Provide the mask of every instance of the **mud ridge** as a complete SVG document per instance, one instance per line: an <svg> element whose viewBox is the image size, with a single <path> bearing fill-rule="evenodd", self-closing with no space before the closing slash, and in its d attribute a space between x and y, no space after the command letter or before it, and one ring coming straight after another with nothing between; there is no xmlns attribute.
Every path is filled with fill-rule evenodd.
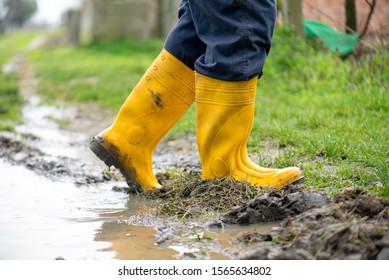
<svg viewBox="0 0 389 280"><path fill-rule="evenodd" d="M220 217L218 221L210 224L210 226L222 226L222 224L233 224L244 225L280 221L290 216L294 216L310 209L314 208L318 208L328 204L329 200L327 196L315 191L301 190L295 186L291 186L281 190L274 190L270 192L259 195L243 205L232 210Z"/></svg>
<svg viewBox="0 0 389 280"><path fill-rule="evenodd" d="M241 253L239 259L341 259L353 259L364 260L368 259L389 260L389 200L377 197L361 189L346 189L337 195L332 203L322 207L305 211L295 217L289 216L283 220L279 227L275 227L267 234L258 234L254 231L243 233L234 241L254 245L258 248L250 252Z"/></svg>
<svg viewBox="0 0 389 280"><path fill-rule="evenodd" d="M101 183L115 178L107 172L93 173L89 170L86 170L84 166L78 161L65 157L53 157L36 148L30 146L25 142L21 140L17 140L14 136L10 136L0 135L0 145L3 149L0 149L0 158L4 159L12 164L25 166L28 169L33 171L39 175L54 179L70 180L74 182L74 184L78 186L83 185L88 185L94 183ZM37 140L29 137L24 136L27 141Z"/></svg>

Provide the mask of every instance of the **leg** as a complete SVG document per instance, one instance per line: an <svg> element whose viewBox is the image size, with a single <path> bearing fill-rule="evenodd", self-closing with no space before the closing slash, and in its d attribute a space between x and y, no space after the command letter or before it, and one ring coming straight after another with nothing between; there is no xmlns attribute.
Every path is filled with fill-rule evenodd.
<svg viewBox="0 0 389 280"><path fill-rule="evenodd" d="M161 187L152 172L152 157L155 147L163 137L194 102L194 72L164 49L150 67L123 104L112 126L93 138L89 145L92 151L109 166L113 165L119 169L128 181L135 181L145 188L149 189Z"/></svg>
<svg viewBox="0 0 389 280"><path fill-rule="evenodd" d="M188 0L183 0L180 5L178 12L179 20L168 35L165 43L164 48L185 64L188 67L194 71L194 65L196 61L201 55L205 53L206 46L199 38L193 22L191 11L189 5Z"/></svg>
<svg viewBox="0 0 389 280"><path fill-rule="evenodd" d="M195 64L195 70L199 73L217 79L231 81L236 81L249 80L261 74L266 59L271 46L271 41L275 24L276 14L276 5L275 0L189 0L193 20L199 39L207 45L206 52L199 57Z"/></svg>
<svg viewBox="0 0 389 280"><path fill-rule="evenodd" d="M260 1L256 0L236 1L230 1L216 0L211 2L198 0L200 1L189 1L199 38L207 44L206 52L195 62L196 76L196 128L199 150L203 168L203 179L211 179L221 177L232 177L240 181L247 181L253 185L279 188L303 179L302 173L298 168L270 169L263 168L251 162L247 155L246 145L251 131L254 114L254 103L258 76L262 73L263 66L270 48L276 13L274 1Z"/></svg>
<svg viewBox="0 0 389 280"><path fill-rule="evenodd" d="M152 171L152 156L156 146L162 138L194 102L194 63L205 50L205 46L199 39L193 24L187 0L182 0L179 11L179 19L166 40L164 49L147 71L121 108L113 125L91 140L90 149L108 165L118 167L128 181L135 181L145 188L159 188L160 186Z"/></svg>

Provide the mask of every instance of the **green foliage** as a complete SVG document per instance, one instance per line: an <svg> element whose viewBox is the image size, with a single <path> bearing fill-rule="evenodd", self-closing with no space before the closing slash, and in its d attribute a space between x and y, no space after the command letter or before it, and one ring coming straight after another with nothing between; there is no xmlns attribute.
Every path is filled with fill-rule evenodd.
<svg viewBox="0 0 389 280"><path fill-rule="evenodd" d="M277 143L281 152L274 160L269 160L266 164L280 167L287 165L299 165L308 170L307 184L317 187L319 183L322 190L330 192L334 189L345 186L361 186L368 187L387 195L389 182L388 161L388 132L386 122L389 106L388 74L389 70L389 52L383 49L344 60L322 49L317 45L309 44L301 40L285 29L276 30L273 48L265 67L265 74L259 83L255 122L250 143L251 148L268 138ZM329 165L335 166L346 172L332 174L334 178L320 176L326 173L324 167ZM323 168L315 169L307 168L311 163L306 162L323 163Z"/></svg>
<svg viewBox="0 0 389 280"><path fill-rule="evenodd" d="M0 12L0 34L6 27L13 26L22 26L26 21L32 17L37 10L37 5L36 0L0 0L0 8L6 12Z"/></svg>

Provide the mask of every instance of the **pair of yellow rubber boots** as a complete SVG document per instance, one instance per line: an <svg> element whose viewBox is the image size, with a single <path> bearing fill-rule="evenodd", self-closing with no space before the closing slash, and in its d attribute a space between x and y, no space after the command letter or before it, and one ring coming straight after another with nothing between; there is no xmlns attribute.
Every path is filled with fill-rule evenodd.
<svg viewBox="0 0 389 280"><path fill-rule="evenodd" d="M161 187L152 170L152 157L155 147L163 137L182 116L192 104L196 101L196 131L198 147L202 164L202 180L225 177L248 182L254 186L280 188L303 180L302 172L296 167L280 169L270 169L261 167L253 163L248 157L246 146L252 128L257 81L256 77L250 81L236 82L222 81L196 73L185 65L166 50L162 50L160 54L149 68L122 106L112 126L93 138L89 145L92 151L109 166L114 166L120 170L128 181L134 181L140 184L143 188L150 189Z"/></svg>

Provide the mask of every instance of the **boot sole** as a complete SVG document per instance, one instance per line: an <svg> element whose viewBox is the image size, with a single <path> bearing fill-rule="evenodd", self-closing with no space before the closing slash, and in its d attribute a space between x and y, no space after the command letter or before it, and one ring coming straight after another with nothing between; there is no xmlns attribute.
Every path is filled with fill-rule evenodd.
<svg viewBox="0 0 389 280"><path fill-rule="evenodd" d="M293 186L298 185L304 182L305 181L305 177L302 177L297 180L289 184L289 186Z"/></svg>
<svg viewBox="0 0 389 280"><path fill-rule="evenodd" d="M131 178L127 173L115 156L101 144L101 141L95 137L94 136L88 145L92 152L109 167L115 166L114 167L118 169L119 169L122 174L125 178L128 185L134 184L136 181Z"/></svg>

